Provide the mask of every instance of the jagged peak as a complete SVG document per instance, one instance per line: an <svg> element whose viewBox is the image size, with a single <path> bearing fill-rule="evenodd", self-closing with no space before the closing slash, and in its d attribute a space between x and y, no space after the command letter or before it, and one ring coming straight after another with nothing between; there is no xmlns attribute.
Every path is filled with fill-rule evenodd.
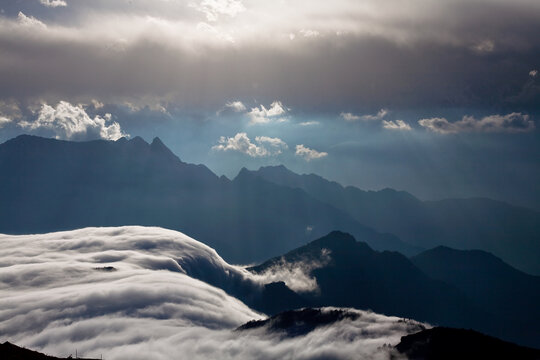
<svg viewBox="0 0 540 360"><path fill-rule="evenodd" d="M129 140L128 142L134 144L142 144L149 145L143 138L139 136L135 136L135 137Z"/></svg>
<svg viewBox="0 0 540 360"><path fill-rule="evenodd" d="M251 171L245 167L242 167L237 175L234 179L235 180L241 179L250 176L252 173L252 171Z"/></svg>
<svg viewBox="0 0 540 360"><path fill-rule="evenodd" d="M154 137L154 139L152 141L151 145L154 146L161 146L166 147L165 145L159 137Z"/></svg>

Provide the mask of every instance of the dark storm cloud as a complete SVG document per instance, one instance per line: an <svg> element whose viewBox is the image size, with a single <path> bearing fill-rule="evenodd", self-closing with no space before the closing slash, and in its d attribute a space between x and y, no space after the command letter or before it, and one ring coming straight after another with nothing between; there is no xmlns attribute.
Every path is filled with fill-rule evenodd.
<svg viewBox="0 0 540 360"><path fill-rule="evenodd" d="M76 25L55 21L39 23L40 15L37 11L22 15L34 22L5 17L0 23L1 74L3 81L0 96L71 101L97 99L105 102L140 101L171 101L180 104L217 110L231 99L257 98L259 102L269 104L278 99L293 107L318 111L392 107L518 107L524 112L538 104L538 94L519 95L530 79L529 72L536 67L540 52L540 6L533 0L507 3L500 1L453 1L442 4L414 0L407 10L392 2L389 7L373 1L363 5L342 0L330 6L305 2L283 3L273 6L254 1L236 2L224 1L196 3L192 6L160 1L154 10L143 1L134 2L133 8L126 6L125 15L121 14L118 3L109 6L100 1L86 17L87 6L77 1L69 2L67 7L80 22ZM174 17L167 8L177 10Z"/></svg>

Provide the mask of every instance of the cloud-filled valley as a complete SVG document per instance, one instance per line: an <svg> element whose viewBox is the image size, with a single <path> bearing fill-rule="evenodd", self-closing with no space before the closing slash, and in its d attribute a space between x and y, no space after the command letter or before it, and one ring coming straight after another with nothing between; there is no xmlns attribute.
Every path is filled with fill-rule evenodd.
<svg viewBox="0 0 540 360"><path fill-rule="evenodd" d="M355 321L344 320L295 338L286 338L265 328L239 332L233 330L247 321L265 318L264 314L255 311L222 290L190 276L190 272L201 271L196 275L225 288L238 277L254 286L261 283L261 276L252 279L245 269L227 264L210 248L180 233L159 228L121 227L117 228L92 228L40 235L0 236L3 248L0 259L0 332L2 339L49 353L66 356L77 349L79 355L117 359L168 359L177 354L196 359L212 358L233 359L306 359L321 358L348 359L353 358L388 359L391 349L381 347L385 344L397 344L402 336L419 330L419 324L364 311L351 310L359 315Z"/></svg>

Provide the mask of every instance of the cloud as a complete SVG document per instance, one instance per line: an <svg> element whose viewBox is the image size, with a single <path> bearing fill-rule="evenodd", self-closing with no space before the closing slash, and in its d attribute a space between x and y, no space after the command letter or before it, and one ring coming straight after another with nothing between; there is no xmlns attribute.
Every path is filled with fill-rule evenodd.
<svg viewBox="0 0 540 360"><path fill-rule="evenodd" d="M67 6L67 3L63 0L39 0L39 2L43 5L47 7L51 7L55 8L56 7L63 7Z"/></svg>
<svg viewBox="0 0 540 360"><path fill-rule="evenodd" d="M390 121L384 120L382 121L383 125L383 128L393 130L404 130L408 131L412 129L411 128L410 125L401 120Z"/></svg>
<svg viewBox="0 0 540 360"><path fill-rule="evenodd" d="M307 29L302 29L299 31L304 37L308 38L312 38L320 36L320 32L315 30Z"/></svg>
<svg viewBox="0 0 540 360"><path fill-rule="evenodd" d="M347 112L343 112L339 114L344 120L349 121L355 121L360 119L360 116L354 115L353 113Z"/></svg>
<svg viewBox="0 0 540 360"><path fill-rule="evenodd" d="M378 114L369 114L360 116L349 112L344 112L340 113L340 115L344 120L349 121L355 121L359 120L370 121L376 121L381 120L388 114L388 110L384 109L380 109L377 113Z"/></svg>
<svg viewBox="0 0 540 360"><path fill-rule="evenodd" d="M283 149L288 149L288 145L285 142L278 138L274 138L265 136L257 136L255 139L256 142L262 145L267 145L271 148L273 149L272 153L277 154L281 153Z"/></svg>
<svg viewBox="0 0 540 360"><path fill-rule="evenodd" d="M240 101L231 101L233 102L228 102L225 106L235 112L242 112L246 111L246 106Z"/></svg>
<svg viewBox="0 0 540 360"><path fill-rule="evenodd" d="M327 156L329 154L326 152L320 152L313 149L311 149L307 147L302 144L298 145L296 145L296 150L295 155L303 158L307 161L310 161L314 159L319 159Z"/></svg>
<svg viewBox="0 0 540 360"><path fill-rule="evenodd" d="M346 319L293 338L286 338L266 327L238 332L233 329L246 322L264 317L222 290L189 276L199 268L209 279L243 271L226 263L210 248L178 232L158 228L136 227L90 228L49 234L16 236L0 235L3 250L0 255L0 331L4 339L39 351L65 357L77 350L79 356L112 359L148 359L167 360L175 353L191 359L315 359L326 358L341 359L352 358L387 359L391 350L382 345L399 343L401 337L419 330L419 323L381 315L367 311L349 310L358 314L357 320ZM111 265L116 271L97 271Z"/></svg>
<svg viewBox="0 0 540 360"><path fill-rule="evenodd" d="M505 115L492 115L477 119L472 116L464 116L460 121L454 122L450 122L445 118L436 118L422 119L417 122L422 126L436 133L444 134L449 134L467 132L484 132L507 133L516 133L529 132L535 130L535 123L530 119L528 115L520 113L512 113Z"/></svg>
<svg viewBox="0 0 540 360"><path fill-rule="evenodd" d="M21 10L18 14L17 19L19 24L24 27L31 27L46 28L46 25L42 22L34 17L25 15Z"/></svg>
<svg viewBox="0 0 540 360"><path fill-rule="evenodd" d="M87 114L84 108L80 105L75 106L65 101L60 101L55 108L43 103L36 119L30 122L24 121L19 122L19 126L32 131L49 130L53 132L57 139L79 140L98 139L115 140L128 135L123 132L117 122L111 122L111 114L106 114L102 117L97 114L93 119Z"/></svg>
<svg viewBox="0 0 540 360"><path fill-rule="evenodd" d="M245 132L237 133L234 137L221 137L219 140L219 144L212 147L212 149L220 151L235 151L243 153L253 157L259 157L274 156L282 153L283 150L288 148L287 144L280 139L263 136L257 136L255 139L256 144L251 141Z"/></svg>
<svg viewBox="0 0 540 360"><path fill-rule="evenodd" d="M220 15L226 15L230 17L234 17L240 13L246 10L245 6L243 5L242 1L238 0L203 0L198 4L191 4L189 5L205 14L208 21L212 21L213 22L218 20Z"/></svg>
<svg viewBox="0 0 540 360"><path fill-rule="evenodd" d="M534 69L530 71L529 74L531 77L535 78L538 74L538 70Z"/></svg>
<svg viewBox="0 0 540 360"><path fill-rule="evenodd" d="M312 126L321 124L317 121L308 121L304 122L301 122L297 125L304 126Z"/></svg>
<svg viewBox="0 0 540 360"><path fill-rule="evenodd" d="M388 110L384 109L380 109L377 113L378 114L370 115L364 115L359 118L366 121L376 121L381 120L388 114Z"/></svg>
<svg viewBox="0 0 540 360"><path fill-rule="evenodd" d="M327 249L322 249L320 255L302 259L298 259L293 262L289 262L282 258L277 261L260 273L253 275L253 278L261 283L266 283L282 281L292 290L299 293L306 292L315 292L319 289L316 279L311 276L312 271L325 266L331 261L331 252ZM306 229L307 232L312 232L313 228L308 226Z"/></svg>
<svg viewBox="0 0 540 360"><path fill-rule="evenodd" d="M251 124L264 124L272 122L281 122L286 121L286 118L282 116L285 115L288 110L280 101L274 101L268 109L262 104L258 107L253 108L248 112L248 116Z"/></svg>
<svg viewBox="0 0 540 360"><path fill-rule="evenodd" d="M484 40L473 46L473 50L474 50L480 53L489 53L494 51L495 49L495 43L491 40Z"/></svg>
<svg viewBox="0 0 540 360"><path fill-rule="evenodd" d="M19 120L22 116L21 110L18 103L12 99L2 100L0 98L0 128L1 128L10 123L13 123L15 119Z"/></svg>
<svg viewBox="0 0 540 360"><path fill-rule="evenodd" d="M188 1L104 1L92 2L75 0L61 10L66 15L59 18L41 6L27 10L17 19L18 5L12 5L0 19L0 76L2 83L0 98L15 96L19 99L55 103L60 100L88 104L91 98L109 104L137 101L146 96L154 96L184 108L214 111L229 99L251 97L266 105L277 99L298 110L321 110L338 114L343 107L355 114L360 106L389 107L393 109L444 106L488 106L501 103L537 58L539 21L536 0L526 0L510 3L499 1L484 4L456 1L442 7L433 0L413 0L407 10L370 0L360 7L352 1L338 0L331 4L302 0L292 2ZM470 48L487 40L496 41L497 57L480 56ZM318 32L317 41L298 41L302 30L307 34ZM487 11L491 16L480 19L473 14ZM537 99L529 99L524 105L535 106ZM26 25L37 25L30 34ZM296 34L295 42L290 40L289 34Z"/></svg>
<svg viewBox="0 0 540 360"><path fill-rule="evenodd" d="M344 120L349 121L355 121L359 120L368 121L382 121L382 126L384 129L409 131L411 129L410 125L406 123L402 120L383 120L389 112L387 109L381 109L375 114L369 114L360 116L349 113L341 113L340 115Z"/></svg>
<svg viewBox="0 0 540 360"><path fill-rule="evenodd" d="M0 115L0 128L1 128L5 125L13 121L12 120L12 119L5 117Z"/></svg>

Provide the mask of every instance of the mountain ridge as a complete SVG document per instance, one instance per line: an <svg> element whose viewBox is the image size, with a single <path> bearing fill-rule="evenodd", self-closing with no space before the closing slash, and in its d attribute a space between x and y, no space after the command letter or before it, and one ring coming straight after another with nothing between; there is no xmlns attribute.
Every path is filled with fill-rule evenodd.
<svg viewBox="0 0 540 360"><path fill-rule="evenodd" d="M270 255L277 255L335 229L346 229L378 249L391 248L412 255L421 250L403 242L395 235L378 233L356 221L342 211L315 199L303 191L281 186L250 176L237 178L232 181L216 175L205 166L184 163L157 138L150 145L138 136L129 140L74 142L23 135L0 144L0 201L5 205L0 208L0 232L13 233L46 232L80 228L90 226L153 225L182 231L214 247L229 261L237 263L251 263L264 260Z"/></svg>
<svg viewBox="0 0 540 360"><path fill-rule="evenodd" d="M353 186L342 186L336 182L327 180L316 174L297 174L282 166L266 166L250 172L252 176L259 177L283 186L302 189L315 198L345 212L358 221L380 232L392 233L401 239L415 246L426 249L440 245L444 245L459 249L481 249L495 254L520 270L533 274L540 275L540 263L537 259L540 255L540 212L531 209L510 205L504 202L485 198L449 199L434 201L421 201L408 192L389 189L384 189L377 191L365 191Z"/></svg>

